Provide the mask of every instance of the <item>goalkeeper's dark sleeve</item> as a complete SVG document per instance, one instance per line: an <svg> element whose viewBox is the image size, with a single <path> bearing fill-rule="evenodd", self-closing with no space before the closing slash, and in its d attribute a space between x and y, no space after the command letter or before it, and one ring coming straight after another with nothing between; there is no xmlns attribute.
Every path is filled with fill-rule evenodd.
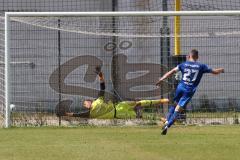
<svg viewBox="0 0 240 160"><path fill-rule="evenodd" d="M105 91L105 82L101 82L100 85L100 89L101 91Z"/></svg>
<svg viewBox="0 0 240 160"><path fill-rule="evenodd" d="M73 117L87 118L91 117L90 116L90 110L86 112L73 113Z"/></svg>
<svg viewBox="0 0 240 160"><path fill-rule="evenodd" d="M102 72L101 72L97 75L99 76L100 84L100 90L98 94L98 97L104 97L105 91L105 87L106 89L105 84L104 77Z"/></svg>
<svg viewBox="0 0 240 160"><path fill-rule="evenodd" d="M100 85L100 90L98 94L98 97L104 97L105 91L105 82L101 82Z"/></svg>

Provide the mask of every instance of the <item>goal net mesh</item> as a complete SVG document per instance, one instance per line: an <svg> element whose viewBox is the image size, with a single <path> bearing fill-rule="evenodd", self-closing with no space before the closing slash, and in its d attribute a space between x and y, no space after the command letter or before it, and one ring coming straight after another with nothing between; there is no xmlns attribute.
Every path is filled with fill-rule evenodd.
<svg viewBox="0 0 240 160"><path fill-rule="evenodd" d="M173 42L173 17L168 17L168 26L166 30L161 28L166 27L160 27L162 23L166 21L161 17L144 17L136 18L126 17L116 17L111 22L110 18L97 18L98 20L91 18L81 18L86 25L87 19L91 19L85 27L78 22L79 17L60 18L61 22L58 22L58 17L22 17L15 21L22 24L22 26L26 25L29 29L34 28L31 34L38 32L44 32L42 30L48 34L48 30L51 28L56 31L50 31L56 38L57 30L61 30L61 35L67 35L66 31L77 39L85 39L80 37L97 37L102 41L102 37L107 40L101 42L95 42L96 44L103 46L107 44L105 49L110 50L117 47L110 41L116 41L121 44L128 46L129 42L122 42L122 39L138 39L138 44L140 48L142 43L147 43L148 48L155 46L155 50L159 51L159 45L163 41L165 46L168 40L158 37L165 37L166 33L170 40L169 51L167 51L166 47L162 47L161 53L169 53L173 54L174 43ZM40 0L42 1L34 0L0 0L0 78L1 82L0 91L0 119L3 119L5 105L4 104L4 12L38 12L73 11L77 12L82 11L161 11L166 10L171 11L175 11L175 0L106 0L102 1L94 0ZM228 106L232 106L232 111L237 106L235 97L237 88L236 84L238 80L235 74L238 62L234 62L237 58L238 34L237 26L239 22L238 19L239 16L234 16L230 17L220 17L225 21L215 20L213 18L197 17L189 17L192 21L183 20L181 31L181 53L185 54L192 45L197 48L201 48L202 54L205 54L202 60L208 60L207 55L213 57L213 55L218 59L224 59L229 62L234 70L231 76L234 80L227 79L226 81L233 81L228 85L236 89L229 96L230 98L224 102L229 102ZM240 5L239 0L189 0L185 1L181 0L181 10L185 11L202 10L206 11L217 10L240 10ZM11 64L13 66L30 66L28 62L23 61ZM129 29L124 31L119 30L126 24L129 24ZM142 23L143 27L134 27ZM237 47L234 49L229 49L233 45ZM211 103L205 100L201 103ZM132 21L132 23L127 23L123 21ZM209 24L211 28L205 29ZM149 50L145 48L144 51L137 52L144 52ZM200 41L208 38L208 41ZM86 41L84 45L92 40ZM80 42L73 42L79 45ZM32 43L37 43L35 39ZM217 43L218 48L214 48ZM214 35L218 36L211 39ZM227 58L226 54L231 55ZM30 23L31 27L26 24ZM207 26L203 25L207 22ZM112 36L117 38L109 38ZM21 41L27 37L26 35ZM222 101L221 98L217 101ZM61 24L59 28L58 23ZM161 59L165 62L167 60ZM2 121L0 122L1 127ZM116 22L116 27L114 27Z"/></svg>
<svg viewBox="0 0 240 160"><path fill-rule="evenodd" d="M56 107L61 102L67 100L71 102L68 109L72 112L76 112L84 110L82 103L84 99L96 99L99 88L99 82L93 70L96 66L101 65L106 78L106 95L109 99L113 97L118 100L155 99L163 97L171 98L173 93L175 78L169 79L159 88L155 88L155 83L161 75L171 68L181 62L176 62L174 54L174 16L169 16L165 17L159 16L143 16L133 17L129 16L113 17L77 17L62 16L56 17L50 15L45 17L34 17L30 16L22 17L11 17L9 32L10 34L10 47L11 65L10 69L11 77L10 82L11 94L11 103L15 106L12 111L12 120L27 118L20 114L31 114L35 116L31 121L36 121L39 117L39 113L45 113L45 118L40 123L45 123L55 115ZM237 74L239 71L239 40L240 35L239 20L239 16L181 16L181 32L179 35L181 43L181 53L184 55L194 48L198 49L200 53L200 60L213 68L220 67L225 68L226 73L217 77L206 75L203 79L196 94L192 102L187 109L196 112L228 112L239 109L240 86ZM226 118L214 120L210 117L209 122L226 120ZM56 119L52 118L52 122L57 123ZM161 111L163 106L158 106Z"/></svg>
<svg viewBox="0 0 240 160"><path fill-rule="evenodd" d="M64 31L90 35L106 36L129 37L140 37L144 38L163 37L174 37L174 18L169 16L168 20L171 25L168 26L171 32L166 35L162 34L160 30L163 23L163 17L148 16L150 17L69 17L64 18L56 17L13 17L12 20L35 26ZM190 37L188 38L203 37L224 36L231 35L236 35L240 34L237 26L239 22L239 17L235 16L229 18L224 21L220 21L225 17L213 17L208 18L200 17L184 17L181 20L181 32L179 37ZM206 26L200 24L210 24Z"/></svg>

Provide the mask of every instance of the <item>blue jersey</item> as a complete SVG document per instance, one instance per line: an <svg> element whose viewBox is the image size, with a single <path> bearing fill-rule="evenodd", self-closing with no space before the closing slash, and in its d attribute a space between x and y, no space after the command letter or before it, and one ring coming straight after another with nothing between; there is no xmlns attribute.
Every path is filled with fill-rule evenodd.
<svg viewBox="0 0 240 160"><path fill-rule="evenodd" d="M201 80L203 74L206 73L211 73L212 71L213 70L206 65L207 64L202 64L198 62L189 61L185 61L187 62L182 63L177 66L178 70L181 71L182 75L182 78L179 85L185 88L190 91L193 91L193 93L196 89Z"/></svg>

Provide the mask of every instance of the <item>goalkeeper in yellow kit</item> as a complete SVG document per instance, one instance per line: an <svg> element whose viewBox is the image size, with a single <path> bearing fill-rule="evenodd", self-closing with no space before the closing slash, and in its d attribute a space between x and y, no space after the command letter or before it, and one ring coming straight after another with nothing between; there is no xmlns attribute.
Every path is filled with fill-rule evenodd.
<svg viewBox="0 0 240 160"><path fill-rule="evenodd" d="M85 112L81 112L77 113L73 112L66 112L62 114L65 116L69 116L87 118L108 119L118 118L119 119L129 119L136 118L137 114L136 113L136 107L150 107L153 105L167 103L170 101L167 99L150 100L130 101L124 101L116 103L114 103L110 100L106 101L104 96L105 88L104 74L102 73L100 67L96 67L96 74L97 72L100 82L100 88L99 97L95 100L86 100L83 102L83 106L89 111Z"/></svg>

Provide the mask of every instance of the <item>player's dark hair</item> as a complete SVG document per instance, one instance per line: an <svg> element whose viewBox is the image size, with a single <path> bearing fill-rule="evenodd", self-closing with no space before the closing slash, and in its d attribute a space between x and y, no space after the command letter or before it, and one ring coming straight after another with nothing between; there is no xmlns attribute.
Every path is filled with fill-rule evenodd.
<svg viewBox="0 0 240 160"><path fill-rule="evenodd" d="M198 59L198 50L194 49L192 49L190 53L194 59Z"/></svg>

